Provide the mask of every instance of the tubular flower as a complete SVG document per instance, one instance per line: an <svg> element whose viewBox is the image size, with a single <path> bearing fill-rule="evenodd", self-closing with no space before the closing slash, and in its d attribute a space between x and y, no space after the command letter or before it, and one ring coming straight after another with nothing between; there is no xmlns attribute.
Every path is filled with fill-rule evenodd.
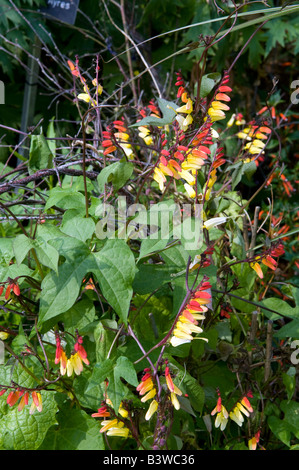
<svg viewBox="0 0 299 470"><path fill-rule="evenodd" d="M172 158L166 160L170 153L165 149L161 151L160 159L158 166L155 167L153 179L158 183L161 191L164 191L164 185L166 182L166 176L174 177L176 180L181 178L186 181L189 186L195 184L195 178L190 172L183 168L181 166L177 161ZM178 154L179 152L175 153L176 158L179 158ZM191 191L190 194L194 194ZM185 190L188 191L188 189Z"/></svg>
<svg viewBox="0 0 299 470"><path fill-rule="evenodd" d="M60 364L60 371L61 375L65 375L66 371L67 361L67 357L61 345L61 340L58 333L56 333L56 345L55 364Z"/></svg>
<svg viewBox="0 0 299 470"><path fill-rule="evenodd" d="M101 423L102 428L100 429L100 433L107 433L107 435L112 436L124 437L127 438L130 434L130 430L125 426L124 422L115 417L111 419L104 419ZM97 412L90 415L95 418L99 417L102 418L111 418L111 414L107 404L112 407L113 407L111 400L108 397L106 400L107 403L103 402L101 407L99 408ZM123 418L128 418L128 412L123 406L121 401L118 412Z"/></svg>
<svg viewBox="0 0 299 470"><path fill-rule="evenodd" d="M238 138L249 142L243 147L245 151L254 156L256 155L260 155L264 154L265 143L264 141L268 138L272 131L265 123L260 126L256 125L255 126L255 122L251 123L241 131L238 132L237 135ZM257 166L259 161L255 159Z"/></svg>
<svg viewBox="0 0 299 470"><path fill-rule="evenodd" d="M11 407L15 405L21 396L24 392L24 391L19 390L15 390L10 392L7 398L7 404Z"/></svg>
<svg viewBox="0 0 299 470"><path fill-rule="evenodd" d="M56 332L56 345L55 364L60 364L60 371L61 375L67 374L69 378L75 371L75 375L80 375L83 370L83 362L87 365L89 365L89 362L87 358L87 354L83 346L83 337L77 334L77 338L76 342L74 346L74 351L68 359L61 345L61 341L58 332Z"/></svg>
<svg viewBox="0 0 299 470"><path fill-rule="evenodd" d="M31 414L37 409L40 413L42 410L42 398L40 392L35 391L29 392L31 391L26 391L22 389L17 389L9 392L7 399L7 404L11 407L15 405L18 401L20 399L17 410L20 412L24 409L24 407L28 405L30 396L30 392L33 400L29 413ZM1 389L0 396L4 394L8 389Z"/></svg>
<svg viewBox="0 0 299 470"><path fill-rule="evenodd" d="M260 429L248 442L248 446L249 450L256 450L257 446L258 442L259 444L260 434Z"/></svg>
<svg viewBox="0 0 299 470"><path fill-rule="evenodd" d="M154 413L157 411L158 407L158 402L155 400L153 400L150 405L148 410L145 416L145 420L150 420Z"/></svg>
<svg viewBox="0 0 299 470"><path fill-rule="evenodd" d="M244 419L243 415L249 417L251 412L253 412L253 409L247 397L245 395L236 405L233 409L229 414L229 416L238 426L242 426Z"/></svg>
<svg viewBox="0 0 299 470"><path fill-rule="evenodd" d="M89 362L87 358L87 354L82 344L83 344L83 337L78 335L77 336L77 341L74 346L74 349L82 361L87 365L89 365Z"/></svg>
<svg viewBox="0 0 299 470"><path fill-rule="evenodd" d="M205 221L203 225L203 227L207 229L208 230L214 227L216 227L221 224L225 223L227 220L227 218L225 217L216 217Z"/></svg>
<svg viewBox="0 0 299 470"><path fill-rule="evenodd" d="M24 407L24 406L28 405L29 399L29 393L27 390L22 396L18 406L18 411L22 411Z"/></svg>
<svg viewBox="0 0 299 470"><path fill-rule="evenodd" d="M153 116L157 118L160 118L160 113L157 107L152 100L151 100L148 106L140 110L140 115L141 113L142 118L144 118L148 116ZM153 143L153 138L151 134L151 132L148 126L142 125L138 128L139 133L139 137L144 141L146 145L152 145ZM150 112L150 114L148 114L147 108Z"/></svg>
<svg viewBox="0 0 299 470"><path fill-rule="evenodd" d="M175 84L178 88L177 97L182 99L181 100L184 104L176 109L176 113L182 113L177 115L176 119L179 125L180 129L185 132L193 121L192 113L193 111L193 103L186 90L185 91L185 86L183 78L181 72L176 72L177 80ZM185 114L188 116L183 116L180 114Z"/></svg>
<svg viewBox="0 0 299 470"><path fill-rule="evenodd" d="M261 279L263 279L264 275L260 265L259 261L266 266L273 270L276 270L277 266L277 261L272 257L278 257L285 253L283 246L283 245L280 240L277 245L273 248L271 249L269 254L261 255L256 256L254 260L250 263L250 267L255 270L255 271L260 278Z"/></svg>
<svg viewBox="0 0 299 470"><path fill-rule="evenodd" d="M87 103L91 103L93 107L97 106L97 101L92 97L88 86L86 83L86 79L81 75L79 67L79 62L80 61L76 60L76 65L74 65L72 61L68 60L67 62L71 72L73 76L80 79L83 89L83 93L79 93L77 96L78 99L83 101ZM103 90L103 86L98 83L97 78L96 78L92 80L92 84L96 87L96 93L97 95L101 95Z"/></svg>
<svg viewBox="0 0 299 470"><path fill-rule="evenodd" d="M154 398L156 395L156 390L151 373L151 368L147 368L143 370L145 373L136 389L139 393L140 396L142 396L141 401L143 403L151 399L153 399L146 414L145 420L149 420L152 415L157 410L158 404L156 400Z"/></svg>
<svg viewBox="0 0 299 470"><path fill-rule="evenodd" d="M66 368L67 376L70 377L74 371L76 375L80 375L83 370L83 366L81 358L78 353L74 353L76 354L72 354L70 358L67 360L67 364Z"/></svg>
<svg viewBox="0 0 299 470"><path fill-rule="evenodd" d="M176 410L180 410L180 403L177 397L177 395L181 396L182 394L181 390L173 383L170 373L168 365L165 369L165 373L166 383L168 388L170 392L170 398L173 405Z"/></svg>
<svg viewBox="0 0 299 470"><path fill-rule="evenodd" d="M208 180L204 186L203 188L203 192L205 200L209 200L211 196L212 188L217 180L216 169L212 169L212 170L210 173Z"/></svg>
<svg viewBox="0 0 299 470"><path fill-rule="evenodd" d="M106 404L103 405L103 406L99 408L97 412L92 414L91 416L95 418L98 417L110 417L110 412Z"/></svg>
<svg viewBox="0 0 299 470"><path fill-rule="evenodd" d="M129 428L125 427L124 423L115 418L116 419L106 420L102 421L101 424L102 428L100 429L100 433L107 433L108 436L112 436L121 437L127 438L129 436L130 432Z"/></svg>
<svg viewBox="0 0 299 470"><path fill-rule="evenodd" d="M145 402L150 399L155 397L156 393L156 388L155 388L151 373L149 368L145 368L147 369L144 369L145 374L143 376L140 383L139 384L136 389L142 397L141 402Z"/></svg>
<svg viewBox="0 0 299 470"><path fill-rule="evenodd" d="M103 131L102 135L103 135L104 140L102 141L102 145L105 149L103 153L103 155L107 155L115 151L117 148L115 144L113 133L111 127L108 126L106 131Z"/></svg>
<svg viewBox="0 0 299 470"><path fill-rule="evenodd" d="M213 417L216 413L215 426L216 428L220 427L220 430L223 431L226 427L228 420L229 415L228 412L222 403L222 400L220 394L219 395L216 406L212 411L211 414Z"/></svg>
<svg viewBox="0 0 299 470"><path fill-rule="evenodd" d="M176 347L186 343L190 343L194 339L200 339L208 342L207 338L199 337L193 338L192 333L202 333L203 329L198 326L198 320L204 320L205 318L204 313L209 309L204 305L210 303L211 299L211 295L205 291L212 286L207 282L203 282L200 288L195 292L187 305L179 316L174 328L173 333L170 339L170 342L173 347Z"/></svg>
<svg viewBox="0 0 299 470"><path fill-rule="evenodd" d="M18 284L15 280L8 278L8 281L4 284L8 283L8 285L5 292L5 300L7 300L10 298L11 290L16 296L20 296L20 289ZM1 296L4 290L4 285L0 286L0 296Z"/></svg>
<svg viewBox="0 0 299 470"><path fill-rule="evenodd" d="M114 129L115 128L118 132L114 132L114 136L118 145L122 148L126 155L128 159L132 159L133 157L133 152L132 145L128 142L130 138L127 127L125 123L124 119L122 120L117 120L113 122Z"/></svg>
<svg viewBox="0 0 299 470"><path fill-rule="evenodd" d="M165 188L166 178L164 174L161 170L160 168L156 167L155 166L153 179L159 184L159 188L161 192L163 192Z"/></svg>
<svg viewBox="0 0 299 470"><path fill-rule="evenodd" d="M227 84L229 80L229 76L226 72L218 88L217 89L214 97L207 112L209 118L211 122L213 122L224 119L226 117L225 112L230 109L228 105L222 102L230 102L230 97L226 93L233 91Z"/></svg>
<svg viewBox="0 0 299 470"><path fill-rule="evenodd" d="M33 400L31 405L29 413L30 415L33 414L36 409L40 412L42 411L42 399L41 394L42 393L33 391L31 395Z"/></svg>

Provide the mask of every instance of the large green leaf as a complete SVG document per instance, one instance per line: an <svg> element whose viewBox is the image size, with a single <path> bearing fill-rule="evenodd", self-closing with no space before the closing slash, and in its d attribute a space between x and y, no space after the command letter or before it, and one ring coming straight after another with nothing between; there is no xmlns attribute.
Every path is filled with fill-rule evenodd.
<svg viewBox="0 0 299 470"><path fill-rule="evenodd" d="M39 135L32 135L31 137L29 155L29 161L28 166L30 174L34 173L39 170L44 169L53 168L53 157L52 153L44 136L41 134Z"/></svg>
<svg viewBox="0 0 299 470"><path fill-rule="evenodd" d="M101 363L97 363L93 370L93 373L85 392L87 393L91 390L93 390L95 386L98 386L107 379L108 381L108 388L107 392L109 397L113 404L114 408L117 412L121 402L126 395L127 389L121 380L122 377L126 382L135 387L137 387L138 383L137 375L134 367L131 361L126 356L121 356L116 360L106 359Z"/></svg>
<svg viewBox="0 0 299 470"><path fill-rule="evenodd" d="M125 185L125 184L130 178L133 172L134 168L133 164L130 162L124 162L116 162L111 164L103 169L98 176L97 180L99 187L99 191L102 192L106 183L111 182L113 186L116 191Z"/></svg>
<svg viewBox="0 0 299 470"><path fill-rule="evenodd" d="M133 255L127 244L122 240L107 240L102 250L93 254L97 267L93 272L96 276L101 288L103 294L107 301L113 308L120 317L121 321L126 323L133 291L132 286L136 271L135 260Z"/></svg>
<svg viewBox="0 0 299 470"><path fill-rule="evenodd" d="M55 187L50 191L50 195L47 201L45 207L45 211L54 206L58 206L62 209L81 209L85 207L85 199L83 194L70 188L65 188Z"/></svg>
<svg viewBox="0 0 299 470"><path fill-rule="evenodd" d="M30 250L33 249L35 250L37 257L41 264L50 268L56 271L57 269L59 255L57 250L46 242L43 238L39 237L35 239L31 239L23 234L19 234L15 239L13 243L13 249L17 264L20 265Z"/></svg>
<svg viewBox="0 0 299 470"><path fill-rule="evenodd" d="M69 219L62 225L61 230L64 233L72 237L77 238L85 243L86 240L91 238L95 230L95 225L94 221L90 218L86 218L78 216L76 216L70 219Z"/></svg>
<svg viewBox="0 0 299 470"><path fill-rule="evenodd" d="M70 237L63 237L50 242L66 260L63 264L58 267L57 273L51 271L44 278L41 286L42 290L40 301L40 306L39 325L48 320L54 318L70 309L78 297L84 276L88 273L93 272L98 280L102 292L107 301L120 317L123 322L126 322L133 290L132 285L136 270L134 257L130 249L123 240L107 240L102 250L96 253L91 253L88 247L78 239Z"/></svg>
<svg viewBox="0 0 299 470"><path fill-rule="evenodd" d="M57 316L71 308L78 297L83 278L87 272L90 272L94 266L92 257L78 257L77 262L66 262L60 266L59 266L57 274L52 271L46 275L42 282L42 291L40 301L39 325L48 320Z"/></svg>
<svg viewBox="0 0 299 470"><path fill-rule="evenodd" d="M44 441L38 450L104 450L105 448L102 435L100 432L100 423L82 410L71 408L67 403L61 407L57 415L58 426L52 426L49 430Z"/></svg>

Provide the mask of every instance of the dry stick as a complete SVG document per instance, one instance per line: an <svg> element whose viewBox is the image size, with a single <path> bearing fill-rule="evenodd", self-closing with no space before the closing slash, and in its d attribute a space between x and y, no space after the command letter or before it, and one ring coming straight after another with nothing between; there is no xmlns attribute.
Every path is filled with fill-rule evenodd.
<svg viewBox="0 0 299 470"><path fill-rule="evenodd" d="M270 376L271 368L272 348L273 325L273 321L268 321L267 326L266 348L265 366L264 373L264 383L265 381L266 383Z"/></svg>
<svg viewBox="0 0 299 470"><path fill-rule="evenodd" d="M134 74L133 70L131 54L129 48L128 49L129 44L128 35L128 31L126 17L125 13L124 0L121 0L121 9L120 7L121 14L124 30L125 36L125 40L127 55L130 77L132 79L134 78ZM135 82L133 79L132 84L132 91L134 99L135 107L139 106L138 105L138 99L136 89Z"/></svg>
<svg viewBox="0 0 299 470"><path fill-rule="evenodd" d="M250 329L249 340L252 347L255 338L256 336L258 324L257 319L258 311L254 311L253 313L252 311L251 324ZM248 353L249 363L252 364L253 358L253 353L252 348Z"/></svg>
<svg viewBox="0 0 299 470"><path fill-rule="evenodd" d="M251 232L252 234L251 241L249 249L250 250L248 256L251 257L252 257L254 253L253 252L252 250L254 249L256 241L257 232L258 228L258 224L260 208L259 206L256 206L254 214L254 219L252 228Z"/></svg>
<svg viewBox="0 0 299 470"><path fill-rule="evenodd" d="M150 75L153 82L158 93L160 98L162 97L161 92L158 85L156 80L151 70L151 66L148 65L145 59L139 49L137 45L130 36L130 35L126 34L121 28L119 28L112 18L104 0L102 0L108 17L115 28L123 34L132 44L139 56L145 66L146 70ZM130 80L130 82L136 78L134 76L134 78Z"/></svg>

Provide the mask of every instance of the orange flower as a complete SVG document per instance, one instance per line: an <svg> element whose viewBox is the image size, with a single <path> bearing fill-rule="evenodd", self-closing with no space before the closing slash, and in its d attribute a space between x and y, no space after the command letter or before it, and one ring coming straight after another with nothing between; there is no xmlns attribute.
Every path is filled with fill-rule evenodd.
<svg viewBox="0 0 299 470"><path fill-rule="evenodd" d="M60 364L60 371L61 375L65 375L66 371L67 362L67 358L65 353L61 345L61 340L58 333L56 333L56 347L55 360L55 364Z"/></svg>

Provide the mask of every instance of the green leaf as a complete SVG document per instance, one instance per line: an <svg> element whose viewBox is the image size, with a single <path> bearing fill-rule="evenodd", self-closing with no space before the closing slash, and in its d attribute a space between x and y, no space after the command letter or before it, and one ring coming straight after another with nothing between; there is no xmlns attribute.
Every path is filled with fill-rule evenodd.
<svg viewBox="0 0 299 470"><path fill-rule="evenodd" d="M168 238L156 238L156 239L148 237L148 238L143 239L141 242L139 256L138 261L143 258L152 253L163 250L166 246L168 242Z"/></svg>
<svg viewBox="0 0 299 470"><path fill-rule="evenodd" d="M59 256L57 250L46 242L43 238L39 237L33 240L23 234L19 234L15 239L13 243L13 249L17 264L20 265L30 250L34 249L40 263L56 271L57 270L58 260Z"/></svg>
<svg viewBox="0 0 299 470"><path fill-rule="evenodd" d="M201 98L205 98L213 89L217 83L221 80L221 74L217 72L213 73L210 73L203 76L202 78L200 90L200 96Z"/></svg>
<svg viewBox="0 0 299 470"><path fill-rule="evenodd" d="M93 271L100 285L102 293L108 302L119 316L122 322L126 323L133 291L132 286L136 271L134 256L130 249L127 245L124 240L107 240L102 250L93 255L98 268Z"/></svg>
<svg viewBox="0 0 299 470"><path fill-rule="evenodd" d="M291 400L294 394L295 389L296 385L296 371L295 367L290 367L287 372L282 374L283 382L285 386L287 391L288 399Z"/></svg>
<svg viewBox="0 0 299 470"><path fill-rule="evenodd" d="M71 308L78 296L82 282L84 276L94 268L93 260L91 256L80 256L78 253L77 261L63 263L58 269L57 273L51 271L46 275L41 284L42 290L40 301L39 325L46 321L56 317Z"/></svg>
<svg viewBox="0 0 299 470"><path fill-rule="evenodd" d="M20 265L26 256L29 250L33 248L34 247L34 243L32 239L23 234L21 234L17 236L13 242L13 249L15 258L18 265Z"/></svg>
<svg viewBox="0 0 299 470"><path fill-rule="evenodd" d="M29 163L28 161L29 174L32 174L39 170L44 169L53 168L53 162L52 164L53 157L52 153L44 136L41 134L39 135L32 135L31 137L29 155Z"/></svg>
<svg viewBox="0 0 299 470"><path fill-rule="evenodd" d="M114 406L115 411L116 409L117 411L126 392L126 388L120 379L122 378L128 383L136 388L138 383L137 375L133 365L129 359L124 356L120 356L117 360L114 369L113 378L113 382L110 377L108 388L108 394Z"/></svg>
<svg viewBox="0 0 299 470"><path fill-rule="evenodd" d="M168 125L172 123L176 115L175 110L179 107L176 103L168 101L161 98L157 98L158 104L163 116L164 117L160 118L154 116L150 116L146 117L134 124L129 127L152 126L161 126Z"/></svg>
<svg viewBox="0 0 299 470"><path fill-rule="evenodd" d="M77 238L83 242L84 242L88 239L92 238L92 236L95 230L95 225L94 221L90 218L86 218L77 216L68 220L62 225L61 230L64 233L72 237Z"/></svg>
<svg viewBox="0 0 299 470"><path fill-rule="evenodd" d="M14 255L13 246L14 239L12 238L0 238L0 255L5 264L9 265L9 264L11 260Z"/></svg>
<svg viewBox="0 0 299 470"><path fill-rule="evenodd" d="M166 283L171 281L171 272L174 272L169 267L164 265L147 264L143 264L139 266L133 284L134 292L141 294L146 294L152 292L159 287Z"/></svg>
<svg viewBox="0 0 299 470"><path fill-rule="evenodd" d="M263 305L281 314L291 318L299 319L299 305L295 307L291 307L288 303L280 299L273 297L261 301L260 303L262 307ZM270 312L266 310L263 310L265 314L269 318L272 320L275 320L282 317L280 315Z"/></svg>
<svg viewBox="0 0 299 470"><path fill-rule="evenodd" d="M275 416L269 416L268 420L268 424L271 430L276 437L287 446L290 446L291 432L291 431L290 427L286 421L280 419Z"/></svg>
<svg viewBox="0 0 299 470"><path fill-rule="evenodd" d="M85 208L85 198L83 194L79 192L73 190L69 188L65 188L55 187L50 191L50 195L45 206L45 211L54 206L58 206L62 209L80 209Z"/></svg>
<svg viewBox="0 0 299 470"><path fill-rule="evenodd" d="M110 348L115 337L115 331L112 330L117 330L117 322L113 320L107 319L103 319L105 320L100 321L94 331L94 336L96 344L96 358L98 363L104 362L108 355ZM113 359L115 351L115 348L110 357Z"/></svg>
<svg viewBox="0 0 299 470"><path fill-rule="evenodd" d="M58 426L54 426L50 428L43 443L39 448L39 450L61 450L65 451L76 450L104 450L105 448L102 434L100 432L100 425L98 421L87 414L85 411L72 408L67 402L63 407L60 408L57 416Z"/></svg>
<svg viewBox="0 0 299 470"><path fill-rule="evenodd" d="M294 319L282 327L277 331L274 332L274 336L278 338L288 338L299 339L299 321L298 319ZM275 318L275 314L271 314L271 318ZM267 317L269 317L270 312L269 311Z"/></svg>
<svg viewBox="0 0 299 470"><path fill-rule="evenodd" d="M107 393L113 404L114 410L118 411L121 402L124 398L128 388L122 383L121 378L131 385L137 388L138 382L137 375L134 367L131 361L126 356L120 356L117 360L106 359L101 363L97 363L94 368L93 372L86 389L84 393L88 393L93 390L95 386L98 386L107 379L109 383Z"/></svg>
<svg viewBox="0 0 299 470"><path fill-rule="evenodd" d="M299 438L299 403L295 401L282 401L281 404L281 408L284 413L284 421L286 422L297 439Z"/></svg>
<svg viewBox="0 0 299 470"><path fill-rule="evenodd" d="M104 191L104 187L106 183L111 182L113 185L115 191L116 191L123 187L130 178L133 172L134 167L131 162L115 162L106 167L102 170L97 178L98 183L100 192Z"/></svg>
<svg viewBox="0 0 299 470"><path fill-rule="evenodd" d="M54 126L54 122L53 122L55 118L53 117L50 121L47 130L47 138L53 140L47 140L47 143L50 150L53 156L55 157L56 151L56 142L55 140L56 134Z"/></svg>

